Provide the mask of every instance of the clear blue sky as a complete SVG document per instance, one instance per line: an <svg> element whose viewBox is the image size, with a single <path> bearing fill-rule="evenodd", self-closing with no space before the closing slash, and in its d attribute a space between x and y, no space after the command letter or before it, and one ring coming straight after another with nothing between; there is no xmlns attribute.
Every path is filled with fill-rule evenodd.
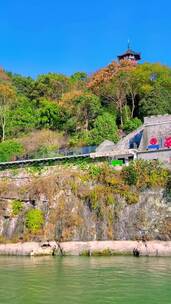
<svg viewBox="0 0 171 304"><path fill-rule="evenodd" d="M132 48L137 51L141 51L144 61L156 62L171 65L171 0L165 0L126 0L21 0L0 0L0 65L9 70L26 75L30 75L34 77L38 74L49 72L58 72L65 73L69 75L77 71L85 71L90 73L104 66L110 62L126 49L128 39L130 37Z"/></svg>

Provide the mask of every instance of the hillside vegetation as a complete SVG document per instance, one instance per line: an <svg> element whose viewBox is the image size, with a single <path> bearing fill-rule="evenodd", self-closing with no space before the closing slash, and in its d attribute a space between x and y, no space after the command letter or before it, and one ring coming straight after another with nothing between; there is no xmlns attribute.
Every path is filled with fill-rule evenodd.
<svg viewBox="0 0 171 304"><path fill-rule="evenodd" d="M90 76L83 72L79 72L69 76L55 73L51 73L40 75L35 79L11 73L7 73L2 70L0 72L0 161L14 160L18 157L34 157L34 155L42 156L57 153L59 148L78 147L89 145L97 145L106 139L117 142L123 134L128 133L141 125L144 116L160 114L171 113L171 68L158 64L154 64L146 63L138 65L123 61L122 63L113 62L109 65Z"/></svg>

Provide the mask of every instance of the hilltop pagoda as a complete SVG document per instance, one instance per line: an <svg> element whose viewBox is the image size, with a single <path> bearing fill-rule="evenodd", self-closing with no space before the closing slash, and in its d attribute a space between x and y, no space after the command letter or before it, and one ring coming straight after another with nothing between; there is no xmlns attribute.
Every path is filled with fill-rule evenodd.
<svg viewBox="0 0 171 304"><path fill-rule="evenodd" d="M141 61L141 53L138 53L132 50L131 51L130 44L128 41L128 48L126 52L118 56L119 63L122 60L127 60L133 62L135 64L137 64L140 59Z"/></svg>

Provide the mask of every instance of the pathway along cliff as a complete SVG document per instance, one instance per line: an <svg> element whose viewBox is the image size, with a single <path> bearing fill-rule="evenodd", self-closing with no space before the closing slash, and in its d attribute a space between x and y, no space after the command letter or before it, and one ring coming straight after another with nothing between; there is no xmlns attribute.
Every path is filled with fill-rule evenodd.
<svg viewBox="0 0 171 304"><path fill-rule="evenodd" d="M13 244L0 244L0 255L23 256L79 256L106 256L125 255L123 256L133 255L134 249L138 250L139 253L138 256L151 256L156 257L163 256L171 256L171 241L152 241L146 242L146 247L142 241L101 241L79 242L67 242L57 243L54 241L49 242L29 242Z"/></svg>

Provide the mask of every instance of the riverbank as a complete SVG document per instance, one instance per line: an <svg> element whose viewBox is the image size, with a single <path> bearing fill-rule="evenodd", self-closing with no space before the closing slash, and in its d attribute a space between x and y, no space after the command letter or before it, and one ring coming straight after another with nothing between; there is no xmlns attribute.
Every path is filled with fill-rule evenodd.
<svg viewBox="0 0 171 304"><path fill-rule="evenodd" d="M135 248L139 250L141 256L171 256L171 241L151 241L147 242L129 241L101 241L79 242L64 242L58 243L54 241L52 242L30 242L11 244L0 244L0 255L30 256L52 255L71 256L95 256L102 255L100 256L121 255L133 255L133 249Z"/></svg>

